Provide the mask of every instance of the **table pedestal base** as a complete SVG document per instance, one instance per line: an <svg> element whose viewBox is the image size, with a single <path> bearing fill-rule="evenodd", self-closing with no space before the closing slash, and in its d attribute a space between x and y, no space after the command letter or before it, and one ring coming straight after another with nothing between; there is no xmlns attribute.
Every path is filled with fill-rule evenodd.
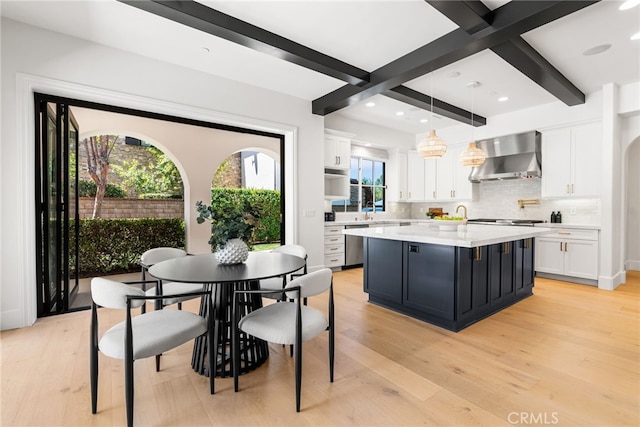
<svg viewBox="0 0 640 427"><path fill-rule="evenodd" d="M214 372L216 376L223 377L233 376L231 347L233 294L234 290L259 289L259 281L241 282L213 284L213 291L214 321L215 325L213 346L216 352L216 366ZM269 357L268 343L240 331L240 373L243 374L260 367ZM192 359L192 369L202 375L208 376L211 372L206 365L208 345L206 336L196 338ZM262 300L261 295L243 294L239 304L240 316L243 316L254 310L262 307ZM202 301L200 308L201 314L206 315L207 307Z"/></svg>

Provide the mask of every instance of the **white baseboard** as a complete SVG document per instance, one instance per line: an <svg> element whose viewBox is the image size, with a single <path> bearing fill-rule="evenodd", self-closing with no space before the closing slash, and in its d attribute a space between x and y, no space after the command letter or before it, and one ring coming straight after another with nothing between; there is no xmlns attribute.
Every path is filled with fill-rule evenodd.
<svg viewBox="0 0 640 427"><path fill-rule="evenodd" d="M614 290L620 285L626 282L626 271L622 271L611 277L599 276L598 285L598 289L610 290Z"/></svg>
<svg viewBox="0 0 640 427"><path fill-rule="evenodd" d="M626 266L627 270L629 270L640 271L640 260L629 260L626 262Z"/></svg>

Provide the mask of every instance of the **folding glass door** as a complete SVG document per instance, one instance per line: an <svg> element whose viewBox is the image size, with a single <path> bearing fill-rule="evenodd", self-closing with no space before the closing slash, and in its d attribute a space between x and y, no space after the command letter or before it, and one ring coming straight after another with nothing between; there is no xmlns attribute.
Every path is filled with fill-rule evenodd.
<svg viewBox="0 0 640 427"><path fill-rule="evenodd" d="M36 231L38 310L38 317L69 311L69 300L78 289L77 266L78 217L77 172L77 164L78 126L68 106L45 95L35 94L36 114L36 189Z"/></svg>

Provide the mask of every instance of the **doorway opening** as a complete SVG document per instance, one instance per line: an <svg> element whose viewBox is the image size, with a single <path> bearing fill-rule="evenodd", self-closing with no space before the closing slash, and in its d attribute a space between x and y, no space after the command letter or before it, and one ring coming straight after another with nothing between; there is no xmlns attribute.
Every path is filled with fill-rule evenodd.
<svg viewBox="0 0 640 427"><path fill-rule="evenodd" d="M89 110L96 114L107 113L120 114L128 118L142 118L199 128L266 137L273 141L273 152L278 153L280 180L284 175L284 136L278 134L143 111L36 93L35 97L36 113L36 166L35 170L36 196L36 250L38 255L36 264L37 290L37 313L39 317L87 308L72 302L79 292L79 260L83 256L78 250L82 243L79 233L78 190L78 167L76 151L83 132L90 132L94 129L83 128L83 119L74 120L73 111ZM284 192L281 192L280 219L281 240L284 241L285 205ZM194 207L184 204L182 222ZM129 122L124 128L133 129L125 135L139 136ZM185 171L180 164L180 155L173 154L182 175ZM185 138L184 144L189 144L189 139Z"/></svg>

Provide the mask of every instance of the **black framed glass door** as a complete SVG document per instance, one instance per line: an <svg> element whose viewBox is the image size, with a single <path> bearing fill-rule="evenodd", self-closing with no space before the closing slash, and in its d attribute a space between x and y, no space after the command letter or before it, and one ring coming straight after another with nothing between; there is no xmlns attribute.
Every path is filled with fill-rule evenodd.
<svg viewBox="0 0 640 427"><path fill-rule="evenodd" d="M45 95L35 94L36 114L36 227L37 239L36 243L38 282L38 317L69 311L69 300L78 289L77 264L78 260L77 253L78 230L77 165L78 125L71 112L68 105L50 100Z"/></svg>

